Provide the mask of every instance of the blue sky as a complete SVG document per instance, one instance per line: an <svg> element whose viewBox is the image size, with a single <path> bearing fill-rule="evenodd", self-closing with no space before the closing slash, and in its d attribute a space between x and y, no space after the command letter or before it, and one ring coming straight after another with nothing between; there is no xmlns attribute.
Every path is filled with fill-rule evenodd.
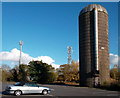
<svg viewBox="0 0 120 98"><path fill-rule="evenodd" d="M32 57L36 58L39 56L48 56L52 58L55 62L54 63L58 65L67 63L67 46L72 46L73 48L73 52L72 56L73 60L78 61L79 57L79 37L78 18L79 14L82 9L83 8L89 4L99 4L106 8L108 12L109 16L109 52L115 55L119 54L118 53L118 3L112 2L113 3L106 2L108 3L101 3L97 2L97 3L93 2L89 3L89 2L85 3L77 2L57 2L59 3L49 2L44 3L42 2L23 2L19 2L15 3L9 2L4 3L3 1L2 6L2 51L10 52L12 49L17 48L19 51L19 41L22 40L24 44L23 45L23 52L30 55Z"/></svg>

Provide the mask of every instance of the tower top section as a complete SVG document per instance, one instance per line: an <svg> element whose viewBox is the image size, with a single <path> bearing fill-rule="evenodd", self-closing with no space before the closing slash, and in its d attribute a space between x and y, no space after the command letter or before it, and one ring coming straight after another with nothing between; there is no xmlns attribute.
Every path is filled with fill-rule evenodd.
<svg viewBox="0 0 120 98"><path fill-rule="evenodd" d="M98 11L102 11L106 13L107 14L108 14L107 10L102 6L98 4L92 4L90 5L89 5L85 7L81 10L80 15L86 12L91 11L94 9L97 9Z"/></svg>

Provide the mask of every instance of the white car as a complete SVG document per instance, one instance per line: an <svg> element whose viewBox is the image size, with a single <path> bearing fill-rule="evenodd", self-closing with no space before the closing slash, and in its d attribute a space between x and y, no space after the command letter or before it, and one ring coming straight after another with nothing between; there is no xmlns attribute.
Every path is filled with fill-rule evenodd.
<svg viewBox="0 0 120 98"><path fill-rule="evenodd" d="M13 95L20 96L22 94L35 93L42 93L44 95L48 94L49 92L50 94L50 88L46 87L38 86L37 84L33 83L25 83L19 82L13 85L10 85L6 87L6 92L10 94L15 94Z"/></svg>

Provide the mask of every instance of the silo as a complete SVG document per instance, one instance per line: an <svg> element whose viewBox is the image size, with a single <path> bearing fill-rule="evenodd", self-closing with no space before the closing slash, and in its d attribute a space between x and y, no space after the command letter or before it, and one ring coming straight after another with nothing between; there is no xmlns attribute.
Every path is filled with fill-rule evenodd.
<svg viewBox="0 0 120 98"><path fill-rule="evenodd" d="M83 86L90 86L88 87L98 86L104 84L104 83L109 81L110 76L109 71L109 39L108 22L108 13L106 9L100 5L96 4L91 4L82 9L79 16L79 48L80 66L80 85Z"/></svg>

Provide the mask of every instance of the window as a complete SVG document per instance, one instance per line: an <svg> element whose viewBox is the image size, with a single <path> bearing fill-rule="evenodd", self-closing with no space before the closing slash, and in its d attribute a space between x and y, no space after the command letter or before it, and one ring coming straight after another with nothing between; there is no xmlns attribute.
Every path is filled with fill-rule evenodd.
<svg viewBox="0 0 120 98"><path fill-rule="evenodd" d="M33 83L30 83L29 86L33 87L37 87L39 86Z"/></svg>
<svg viewBox="0 0 120 98"><path fill-rule="evenodd" d="M15 86L23 86L25 84L23 83L19 82L15 84L13 85Z"/></svg>

